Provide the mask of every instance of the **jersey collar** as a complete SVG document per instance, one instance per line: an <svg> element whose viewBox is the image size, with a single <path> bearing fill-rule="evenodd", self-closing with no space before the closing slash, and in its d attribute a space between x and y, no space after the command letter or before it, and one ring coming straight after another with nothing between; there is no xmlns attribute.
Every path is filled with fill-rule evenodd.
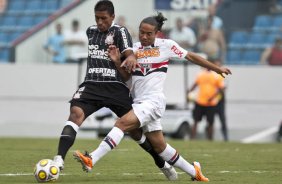
<svg viewBox="0 0 282 184"><path fill-rule="evenodd" d="M110 27L109 27L107 31L109 31L111 27L113 27L115 24L115 22L113 21ZM97 30L100 32L101 32L98 28Z"/></svg>

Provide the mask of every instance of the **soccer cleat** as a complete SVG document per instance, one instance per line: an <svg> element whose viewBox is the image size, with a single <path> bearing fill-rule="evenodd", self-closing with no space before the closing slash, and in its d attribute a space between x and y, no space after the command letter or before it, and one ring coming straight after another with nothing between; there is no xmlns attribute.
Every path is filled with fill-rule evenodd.
<svg viewBox="0 0 282 184"><path fill-rule="evenodd" d="M165 163L165 164L163 168L160 168L160 169L167 178L168 180L173 181L178 179L178 176L176 170L173 168L175 167L173 167L166 162Z"/></svg>
<svg viewBox="0 0 282 184"><path fill-rule="evenodd" d="M76 160L81 163L82 167L82 168L84 171L89 172L91 171L93 167L92 163L92 159L90 155L89 155L87 151L85 151L85 154L83 154L79 151L78 150L74 152L73 155Z"/></svg>
<svg viewBox="0 0 282 184"><path fill-rule="evenodd" d="M53 160L53 162L57 165L55 166L59 167L59 168L61 172L64 168L64 160L63 160L61 155L56 155Z"/></svg>
<svg viewBox="0 0 282 184"><path fill-rule="evenodd" d="M201 167L199 162L193 162L193 163L195 170L196 174L194 178L191 179L193 180L207 182L210 180L202 174Z"/></svg>

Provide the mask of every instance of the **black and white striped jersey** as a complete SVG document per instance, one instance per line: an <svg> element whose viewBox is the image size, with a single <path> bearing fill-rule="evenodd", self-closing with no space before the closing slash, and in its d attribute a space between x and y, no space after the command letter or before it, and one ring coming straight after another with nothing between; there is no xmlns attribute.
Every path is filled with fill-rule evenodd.
<svg viewBox="0 0 282 184"><path fill-rule="evenodd" d="M88 48L87 69L85 78L85 82L113 82L124 83L120 74L114 64L108 56L107 50L109 45L115 45L119 49L121 53L127 50L132 50L132 39L128 31L125 27L122 27L113 23L111 27L105 32L100 32L96 26L91 26L87 29L86 33L88 37Z"/></svg>

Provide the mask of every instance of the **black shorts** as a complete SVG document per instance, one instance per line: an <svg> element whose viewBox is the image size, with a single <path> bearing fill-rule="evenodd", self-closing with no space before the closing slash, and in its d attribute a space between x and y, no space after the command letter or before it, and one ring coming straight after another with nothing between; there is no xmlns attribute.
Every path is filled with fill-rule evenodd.
<svg viewBox="0 0 282 184"><path fill-rule="evenodd" d="M214 120L215 113L216 107L217 106L203 106L196 103L195 102L195 106L193 112L193 117L195 122L197 122L201 121L203 116L206 116L207 122L211 124L213 124Z"/></svg>
<svg viewBox="0 0 282 184"><path fill-rule="evenodd" d="M118 117L122 116L132 109L132 100L129 89L124 85L120 83L112 82L87 82L80 85L78 90L74 94L72 99L70 100L71 106L77 106L81 108L84 112L86 119L90 115L103 107L106 107L112 110Z"/></svg>

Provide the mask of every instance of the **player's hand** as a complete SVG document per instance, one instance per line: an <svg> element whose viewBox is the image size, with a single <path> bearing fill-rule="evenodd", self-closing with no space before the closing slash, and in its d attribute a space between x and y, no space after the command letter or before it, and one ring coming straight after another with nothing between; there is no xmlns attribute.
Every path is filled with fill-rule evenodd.
<svg viewBox="0 0 282 184"><path fill-rule="evenodd" d="M133 55L130 55L122 62L121 67L125 67L125 70L129 73L131 73L131 71L135 71L136 67L140 67L140 66L137 62L137 61L136 57L132 54Z"/></svg>
<svg viewBox="0 0 282 184"><path fill-rule="evenodd" d="M121 62L120 58L121 56L119 49L120 48L118 48L114 45L110 45L107 50L108 51L108 55L112 61L116 64L120 64Z"/></svg>
<svg viewBox="0 0 282 184"><path fill-rule="evenodd" d="M224 79L225 77L225 75L231 75L232 74L230 69L224 67L220 67L220 70L216 73L220 74Z"/></svg>

